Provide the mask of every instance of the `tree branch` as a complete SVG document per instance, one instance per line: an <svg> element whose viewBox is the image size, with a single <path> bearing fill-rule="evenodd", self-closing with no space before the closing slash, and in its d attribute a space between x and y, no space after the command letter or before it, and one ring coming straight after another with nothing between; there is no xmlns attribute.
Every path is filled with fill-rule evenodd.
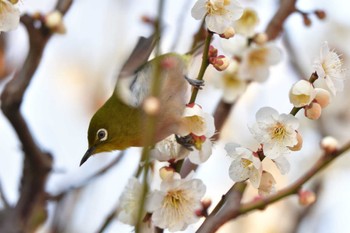
<svg viewBox="0 0 350 233"><path fill-rule="evenodd" d="M21 17L21 21L27 30L29 38L29 52L23 66L6 85L1 95L1 109L15 130L20 141L25 155L19 200L11 213L5 216L5 220L0 226L0 232L33 232L46 218L46 199L45 186L47 176L51 170L52 164L52 157L47 153L42 152L36 143L23 116L20 111L20 109L25 91L26 91L41 60L44 49L52 34L48 28L43 24L39 27L35 27L35 19L26 14ZM67 12L72 0L60 0L57 5L63 13Z"/></svg>

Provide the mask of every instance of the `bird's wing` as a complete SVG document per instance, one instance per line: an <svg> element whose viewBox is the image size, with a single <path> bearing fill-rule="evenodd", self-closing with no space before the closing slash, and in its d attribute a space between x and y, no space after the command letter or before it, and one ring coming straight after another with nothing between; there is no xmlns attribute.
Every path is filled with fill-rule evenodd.
<svg viewBox="0 0 350 233"><path fill-rule="evenodd" d="M151 53L154 49L155 45L159 40L153 35L147 38L141 36L131 54L127 60L122 67L121 71L119 75L115 90L115 94L125 103L132 106L137 107L142 101L144 96L149 93L149 80L143 80L148 77L144 75L139 76L138 72L147 62ZM135 85L136 82L140 83L141 82L147 85ZM147 76L150 78L150 75Z"/></svg>

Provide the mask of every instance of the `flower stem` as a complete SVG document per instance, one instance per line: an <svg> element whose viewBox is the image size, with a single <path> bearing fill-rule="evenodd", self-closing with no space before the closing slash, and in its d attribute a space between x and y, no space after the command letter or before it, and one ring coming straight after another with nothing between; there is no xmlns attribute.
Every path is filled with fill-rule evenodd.
<svg viewBox="0 0 350 233"><path fill-rule="evenodd" d="M207 67L208 67L209 63L208 54L211 41L213 34L212 32L208 31L208 34L205 41L205 45L203 53L202 61L199 73L198 72L197 80L203 80L203 77ZM192 93L189 103L190 104L194 103L196 99L199 89L195 87L194 86Z"/></svg>

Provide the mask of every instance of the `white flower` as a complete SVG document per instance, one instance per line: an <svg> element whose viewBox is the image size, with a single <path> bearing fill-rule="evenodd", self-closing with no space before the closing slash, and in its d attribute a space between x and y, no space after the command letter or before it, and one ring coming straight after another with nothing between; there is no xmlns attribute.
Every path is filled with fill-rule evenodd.
<svg viewBox="0 0 350 233"><path fill-rule="evenodd" d="M308 105L312 102L316 95L316 92L314 88L311 83L305 80L300 80L292 86L289 95L290 102L296 107L302 107Z"/></svg>
<svg viewBox="0 0 350 233"><path fill-rule="evenodd" d="M20 12L16 5L7 0L0 0L0 32L3 31L8 31L16 29L19 23L20 17Z"/></svg>
<svg viewBox="0 0 350 233"><path fill-rule="evenodd" d="M179 144L176 140L175 135L170 135L170 136L161 141L157 143L151 153L152 158L156 159L160 161L171 161L175 162L179 160L183 159L187 157L189 153L189 150L188 150Z"/></svg>
<svg viewBox="0 0 350 233"><path fill-rule="evenodd" d="M137 222L138 213L142 196L142 186L140 182L134 177L131 177L128 182L128 183L119 200L120 204L119 211L117 218L122 222L126 224L133 225L135 225Z"/></svg>
<svg viewBox="0 0 350 233"><path fill-rule="evenodd" d="M192 104L187 106L184 111L182 121L180 125L180 127L178 131L178 135L185 136L191 133L196 135L198 136L205 135L210 137L215 133L214 118L210 114L203 112L202 108L196 104Z"/></svg>
<svg viewBox="0 0 350 233"><path fill-rule="evenodd" d="M191 11L191 14L195 19L200 20L205 17L205 21L207 26L209 30L214 32L220 34L224 33L226 29L232 26L235 20L239 19L243 13L243 9L241 5L238 1L234 0L198 0L193 7Z"/></svg>
<svg viewBox="0 0 350 233"><path fill-rule="evenodd" d="M246 80L242 80L238 74L238 63L235 61L231 61L229 67L224 71L220 73L222 77L217 77L215 80L214 85L223 90L223 101L227 103L233 103L240 95L244 93L247 87L247 83Z"/></svg>
<svg viewBox="0 0 350 233"><path fill-rule="evenodd" d="M199 164L203 163L208 160L208 159L212 153L212 143L210 140L211 134L210 137L202 136L191 135L194 141L194 150L190 152L190 153L188 157L191 162L195 164Z"/></svg>
<svg viewBox="0 0 350 233"><path fill-rule="evenodd" d="M267 172L268 171L263 171L259 188L258 187L258 191L259 195L264 196L266 196L276 192L276 190L275 186L276 182L274 178L271 173Z"/></svg>
<svg viewBox="0 0 350 233"><path fill-rule="evenodd" d="M241 17L241 18L234 23L234 27L237 33L247 37L252 37L255 33L255 29L256 27L259 23L259 18L255 10L249 8L245 8L243 14Z"/></svg>
<svg viewBox="0 0 350 233"><path fill-rule="evenodd" d="M189 224L195 223L198 219L195 213L195 211L201 208L200 200L204 196L206 188L202 181L198 179L189 179L188 177L185 179L180 179L166 180L162 181L160 189L151 193L147 206L147 211L152 213L151 219L154 225L163 229L168 228L172 232L186 229Z"/></svg>
<svg viewBox="0 0 350 233"><path fill-rule="evenodd" d="M281 156L277 158L273 160L272 160L275 164L281 173L283 175L288 173L290 169L290 164L288 160L283 156Z"/></svg>
<svg viewBox="0 0 350 233"><path fill-rule="evenodd" d="M235 182L240 182L249 179L253 186L253 187L258 188L259 186L262 173L262 165L260 160L258 156L254 152L250 150L233 143L230 143L225 146L225 150L226 150L229 156L233 158L233 160L230 166L229 171L230 178Z"/></svg>
<svg viewBox="0 0 350 233"><path fill-rule="evenodd" d="M242 56L242 61L239 73L242 78L248 80L260 82L265 82L269 75L269 67L278 63L281 59L281 53L279 49L275 45L271 43L266 44L261 46L251 46L245 50Z"/></svg>
<svg viewBox="0 0 350 233"><path fill-rule="evenodd" d="M343 61L341 60L339 55L335 52L330 50L327 42L324 42L323 46L321 47L320 56L319 58L315 60L314 65L314 67L319 77L320 78L324 78L327 85L333 95L336 95L337 90L338 91L342 91L344 86L343 82L345 78L344 71L342 67L343 63Z"/></svg>
<svg viewBox="0 0 350 233"><path fill-rule="evenodd" d="M298 143L296 130L299 126L298 119L290 114L279 114L275 109L268 107L264 107L259 110L256 114L256 123L249 129L259 143L263 144L263 149L265 156L274 159L290 151L288 147L292 147Z"/></svg>

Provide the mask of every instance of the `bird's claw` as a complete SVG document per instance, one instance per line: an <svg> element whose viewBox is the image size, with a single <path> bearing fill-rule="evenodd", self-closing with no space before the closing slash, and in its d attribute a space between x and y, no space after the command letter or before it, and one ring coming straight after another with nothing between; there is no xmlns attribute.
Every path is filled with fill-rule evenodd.
<svg viewBox="0 0 350 233"><path fill-rule="evenodd" d="M188 83L194 87L198 89L202 89L204 85L204 80L200 80L188 78L187 76L184 76Z"/></svg>
<svg viewBox="0 0 350 233"><path fill-rule="evenodd" d="M182 137L175 134L176 141L186 149L190 151L193 151L193 143L194 145L193 139L191 135L189 135Z"/></svg>

